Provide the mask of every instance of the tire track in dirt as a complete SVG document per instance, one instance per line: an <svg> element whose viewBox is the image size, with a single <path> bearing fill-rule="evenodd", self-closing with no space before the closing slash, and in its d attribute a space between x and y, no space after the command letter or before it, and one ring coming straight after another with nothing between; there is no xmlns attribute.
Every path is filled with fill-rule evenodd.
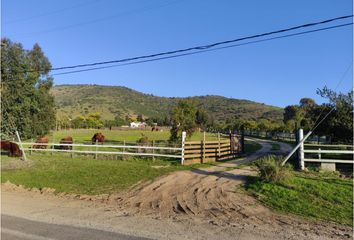
<svg viewBox="0 0 354 240"><path fill-rule="evenodd" d="M167 176L162 177L153 182L138 186L132 189L128 192L119 196L119 206L130 214L135 215L148 215L160 218L184 219L191 218L207 221L213 225L226 226L238 226L244 228L256 228L263 231L270 232L290 232L296 235L300 232L306 236L313 234L321 235L335 238L344 234L352 235L349 227L343 229L339 231L337 225L319 221L315 222L296 217L281 215L273 212L261 204L254 198L248 195L240 186L246 182L247 177L257 174L253 169L236 169L229 171L222 171L226 168L253 161L269 153L272 147L268 141L264 140L254 140L261 144L262 148L254 154L241 160L236 160L206 169L196 169L189 171L183 171L175 172ZM281 152L285 153L291 149L287 144L281 144ZM113 195L110 201L115 202Z"/></svg>

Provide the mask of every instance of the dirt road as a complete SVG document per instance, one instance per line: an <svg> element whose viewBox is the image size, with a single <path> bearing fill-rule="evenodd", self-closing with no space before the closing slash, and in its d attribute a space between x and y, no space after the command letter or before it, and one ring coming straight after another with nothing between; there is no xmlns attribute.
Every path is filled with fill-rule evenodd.
<svg viewBox="0 0 354 240"><path fill-rule="evenodd" d="M38 221L110 231L130 236L157 239L282 239L347 239L351 237L352 233L350 228L319 221L311 221L296 217L281 215L271 211L245 192L241 186L245 181L246 177L256 173L250 169L236 169L229 171L224 171L226 167L234 166L242 162L252 161L268 152L271 148L269 142L261 140L262 148L251 157L207 169L196 169L192 171L180 171L160 178L153 182L139 185L127 192L123 193L93 197L87 196L59 196L52 194L40 194L17 189L13 192L11 184L3 185L2 204L2 214ZM282 152L286 146L281 145ZM85 199L89 201L83 201L78 199Z"/></svg>

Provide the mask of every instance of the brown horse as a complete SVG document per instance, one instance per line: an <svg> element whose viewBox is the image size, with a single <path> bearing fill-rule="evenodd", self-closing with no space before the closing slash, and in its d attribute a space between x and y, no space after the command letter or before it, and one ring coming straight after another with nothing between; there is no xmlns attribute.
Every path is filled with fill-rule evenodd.
<svg viewBox="0 0 354 240"><path fill-rule="evenodd" d="M73 138L71 136L67 136L65 137L60 140L60 144L73 144ZM68 146L64 145L66 146L59 146L59 149L68 150L72 150L72 146Z"/></svg>
<svg viewBox="0 0 354 240"><path fill-rule="evenodd" d="M93 137L92 138L92 144L95 144L97 142L103 143L105 140L105 136L101 133L95 133Z"/></svg>
<svg viewBox="0 0 354 240"><path fill-rule="evenodd" d="M5 140L1 140L0 145L1 149L4 150L8 151L10 157L22 157L22 152L19 147L16 143Z"/></svg>
<svg viewBox="0 0 354 240"><path fill-rule="evenodd" d="M47 145L49 141L47 137L40 137L42 138L38 138L36 141L36 145L35 143L32 147L34 149L46 149L47 147Z"/></svg>

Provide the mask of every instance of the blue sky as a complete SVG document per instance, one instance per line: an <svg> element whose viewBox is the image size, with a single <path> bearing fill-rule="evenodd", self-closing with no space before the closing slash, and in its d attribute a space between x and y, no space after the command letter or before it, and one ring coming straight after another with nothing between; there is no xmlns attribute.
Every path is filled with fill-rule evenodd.
<svg viewBox="0 0 354 240"><path fill-rule="evenodd" d="M264 1L260 0L237 1L233 0L72 0L51 1L45 0L2 0L2 36L23 44L25 48L30 48L38 42L54 67L71 65L124 58L206 44L279 29L339 16L352 14L352 0L299 0L295 1L273 0ZM282 39L179 58L141 64L55 77L55 84L96 84L125 86L140 91L160 96L222 95L228 97L247 99L282 107L291 104L295 104L303 97L313 97L318 103L323 101L316 93L316 89L325 85L334 88L352 61L353 53L353 33L352 26L295 37ZM338 90L347 91L351 89L353 74L352 69L346 76Z"/></svg>

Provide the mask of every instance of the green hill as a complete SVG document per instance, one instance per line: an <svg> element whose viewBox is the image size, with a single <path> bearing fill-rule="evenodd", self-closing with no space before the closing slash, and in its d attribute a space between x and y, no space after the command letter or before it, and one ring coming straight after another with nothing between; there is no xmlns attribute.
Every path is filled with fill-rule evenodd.
<svg viewBox="0 0 354 240"><path fill-rule="evenodd" d="M175 98L159 97L149 94L145 94L125 87L115 86L85 85L57 85L51 91L55 98L56 104L58 109L57 114L59 118L72 118L94 112L101 112L103 120L108 120L113 119L117 116L123 118L128 115L133 116L141 114L145 117L162 117L167 116L172 108L181 98ZM278 107L271 106L247 100L242 100L223 97L221 96L208 95L206 96L197 96L187 98L194 100L196 104L203 106L210 115L216 120L222 122L229 118L233 118L237 116L241 119L255 119L264 118L277 120L282 119L283 109Z"/></svg>

